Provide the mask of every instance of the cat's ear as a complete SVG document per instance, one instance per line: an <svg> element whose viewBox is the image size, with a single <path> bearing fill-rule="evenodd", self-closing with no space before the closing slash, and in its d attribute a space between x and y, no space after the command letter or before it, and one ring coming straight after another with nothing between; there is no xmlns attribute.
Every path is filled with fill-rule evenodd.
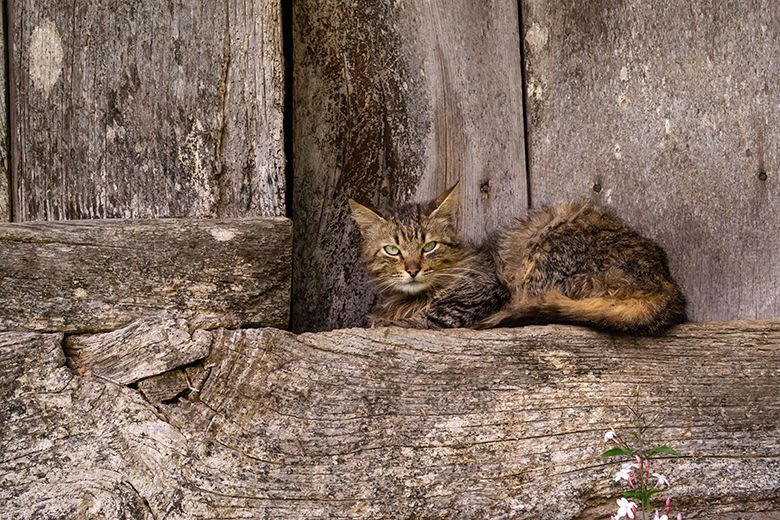
<svg viewBox="0 0 780 520"><path fill-rule="evenodd" d="M435 200L435 209L428 215L432 218L438 218L451 219L458 207L459 199L459 180L450 189Z"/></svg>
<svg viewBox="0 0 780 520"><path fill-rule="evenodd" d="M352 217L355 221L360 229L361 233L365 233L369 229L379 224L386 222L377 212L364 205L359 203L353 199L349 199L349 203Z"/></svg>

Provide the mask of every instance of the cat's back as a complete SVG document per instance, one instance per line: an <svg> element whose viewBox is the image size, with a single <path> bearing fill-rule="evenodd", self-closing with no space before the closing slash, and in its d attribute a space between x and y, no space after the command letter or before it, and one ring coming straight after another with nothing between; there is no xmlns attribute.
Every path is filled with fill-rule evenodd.
<svg viewBox="0 0 780 520"><path fill-rule="evenodd" d="M574 288L586 288L593 284L603 283L605 273L626 278L635 286L649 285L655 287L659 278L669 278L665 252L653 241L640 235L607 209L596 206L566 203L535 211L503 232L499 239L498 254L507 283L516 287L520 284L532 293L553 285L569 289L573 296Z"/></svg>
<svg viewBox="0 0 780 520"><path fill-rule="evenodd" d="M589 237L596 235L611 235L620 234L629 229L624 223L603 207L571 203L562 203L530 212L526 218L517 220L513 225L505 229L498 237L498 247L505 252L510 252L513 257L543 246L548 248L552 245L572 246L589 241Z"/></svg>

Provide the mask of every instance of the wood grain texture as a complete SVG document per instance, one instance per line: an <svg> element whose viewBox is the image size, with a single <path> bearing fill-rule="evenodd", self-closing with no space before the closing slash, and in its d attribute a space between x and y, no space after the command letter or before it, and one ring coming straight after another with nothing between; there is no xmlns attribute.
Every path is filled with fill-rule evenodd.
<svg viewBox="0 0 780 520"><path fill-rule="evenodd" d="M5 427L0 446L0 516L11 518L67 517L194 518L454 518L591 519L608 517L621 490L611 478L620 465L600 459L606 429L626 426L625 411L639 385L641 410L662 415L650 438L672 444L684 457L658 461L655 468L671 478L674 506L689 518L770 520L780 511L780 322L735 322L680 326L663 338L614 337L575 327L556 326L486 331L454 330L353 329L297 336L273 329L213 330L206 379L174 403L148 403L137 390L86 374L80 378L65 368L60 335L0 333L0 416Z"/></svg>
<svg viewBox="0 0 780 520"><path fill-rule="evenodd" d="M526 210L521 83L517 4L503 0L483 3L462 1L397 2L333 0L323 1L302 0L294 3L294 168L293 211L296 223L293 327L298 330L321 330L360 324L374 301L374 293L358 259L358 234L349 217L348 197L377 206L430 199L461 179L462 201L459 227L464 237L475 241Z"/></svg>
<svg viewBox="0 0 780 520"><path fill-rule="evenodd" d="M6 15L5 2L0 7L0 222L7 222L11 220L11 181L10 152L8 98L8 89L9 83L7 75L7 34L5 21Z"/></svg>
<svg viewBox="0 0 780 520"><path fill-rule="evenodd" d="M238 217L284 214L284 162L282 136L283 72L282 68L280 4L277 0L166 2L158 0L141 4L112 0L70 2L15 0L12 38L17 118L13 133L19 157L17 163L16 221L94 218Z"/></svg>
<svg viewBox="0 0 780 520"><path fill-rule="evenodd" d="M149 377L142 380L137 383L137 387L145 399L151 403L159 403L176 399L180 394L189 390L191 385L185 370L177 369Z"/></svg>
<svg viewBox="0 0 780 520"><path fill-rule="evenodd" d="M671 268L688 295L690 316L695 320L780 317L780 87L780 3L760 0L739 3L683 2L596 2L523 0L529 125L531 198L536 207L566 198L589 200L610 206L641 231L660 242L668 251Z"/></svg>
<svg viewBox="0 0 780 520"><path fill-rule="evenodd" d="M280 216L250 219L214 220L105 220L10 224L0 225L0 330L31 330L73 333L111 331L138 319L163 313L173 319L186 319L202 326L270 325L285 328L288 321L292 231L290 221Z"/></svg>
<svg viewBox="0 0 780 520"><path fill-rule="evenodd" d="M203 358L209 353L210 339L203 331L190 332L189 327L185 320L168 318L158 316L144 318L122 328L107 333L71 335L65 340L65 351L74 370L89 370L99 376L121 384L128 384L166 372L177 367L184 366Z"/></svg>

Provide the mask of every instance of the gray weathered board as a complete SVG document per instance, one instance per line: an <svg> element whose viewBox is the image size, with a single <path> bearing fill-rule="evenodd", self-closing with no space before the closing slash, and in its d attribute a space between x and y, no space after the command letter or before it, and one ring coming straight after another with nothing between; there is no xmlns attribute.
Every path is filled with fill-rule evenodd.
<svg viewBox="0 0 780 520"><path fill-rule="evenodd" d="M285 214L285 186L282 130L283 110L283 73L280 2L276 0L196 0L182 3L159 0L140 2L78 0L74 2L13 0L11 12L11 68L15 117L13 128L15 221L92 218L237 217Z"/></svg>
<svg viewBox="0 0 780 520"><path fill-rule="evenodd" d="M302 0L294 2L294 163L293 214L296 221L293 327L298 330L318 330L359 324L373 302L373 293L358 261L358 235L349 218L348 196L376 206L433 198L460 179L462 190L460 228L467 239L479 239L514 216L523 215L527 207L526 192L520 56L517 2L506 0L485 2L453 1L402 2L329 0Z"/></svg>
<svg viewBox="0 0 780 520"><path fill-rule="evenodd" d="M780 58L780 3L775 1L723 2L696 1L603 2L523 0L531 197L533 207L568 198L594 201L611 207L646 234L658 240L668 251L670 266L688 294L690 316L696 320L780 317Z"/></svg>
<svg viewBox="0 0 780 520"><path fill-rule="evenodd" d="M289 219L278 217L246 219L98 220L0 224L0 330L28 330L72 333L114 330L140 318L154 316L188 320L201 327L264 325L284 328L288 324L292 228ZM125 336L120 343L130 343Z"/></svg>
<svg viewBox="0 0 780 520"><path fill-rule="evenodd" d="M771 520L780 516L780 322L736 322L680 326L662 338L614 337L574 327L554 326L489 331L347 330L297 336L273 329L200 331L210 353L178 370L175 363L157 366L161 374L127 386L103 375L104 361L66 369L62 334L0 333L0 518L61 518L208 519L217 518L511 518L535 520L604 519L615 513L615 501L624 488L613 481L620 462L602 459L604 433L612 426L625 436L633 421L627 410L640 387L638 410L648 416L661 414L645 441L670 444L684 456L654 461L652 470L666 475L674 487L656 500L659 505L667 495L686 519ZM133 354L105 334L88 338L120 357ZM179 341L159 342L161 352L181 350ZM125 366L127 375L114 371L115 380L131 381L132 364ZM162 337L177 333L179 326L158 331Z"/></svg>
<svg viewBox="0 0 780 520"><path fill-rule="evenodd" d="M11 218L10 164L9 147L9 127L7 102L8 96L7 67L7 48L5 22L6 16L4 3L0 7L0 222L8 222Z"/></svg>

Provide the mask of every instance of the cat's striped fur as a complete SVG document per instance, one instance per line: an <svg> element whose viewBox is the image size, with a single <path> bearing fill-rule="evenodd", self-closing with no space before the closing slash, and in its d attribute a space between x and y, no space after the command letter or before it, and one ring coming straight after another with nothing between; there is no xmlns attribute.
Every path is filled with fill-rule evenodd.
<svg viewBox="0 0 780 520"><path fill-rule="evenodd" d="M384 297L369 317L369 325L396 325L420 328L487 327L557 322L583 324L612 331L642 334L658 334L675 324L685 321L685 298L669 272L664 251L652 241L641 236L603 208L566 204L535 212L477 247L461 243L454 229L452 218L457 206L457 185L438 199L426 204L409 204L379 212L350 200L353 216L363 235L362 255L364 262L377 281Z"/></svg>

